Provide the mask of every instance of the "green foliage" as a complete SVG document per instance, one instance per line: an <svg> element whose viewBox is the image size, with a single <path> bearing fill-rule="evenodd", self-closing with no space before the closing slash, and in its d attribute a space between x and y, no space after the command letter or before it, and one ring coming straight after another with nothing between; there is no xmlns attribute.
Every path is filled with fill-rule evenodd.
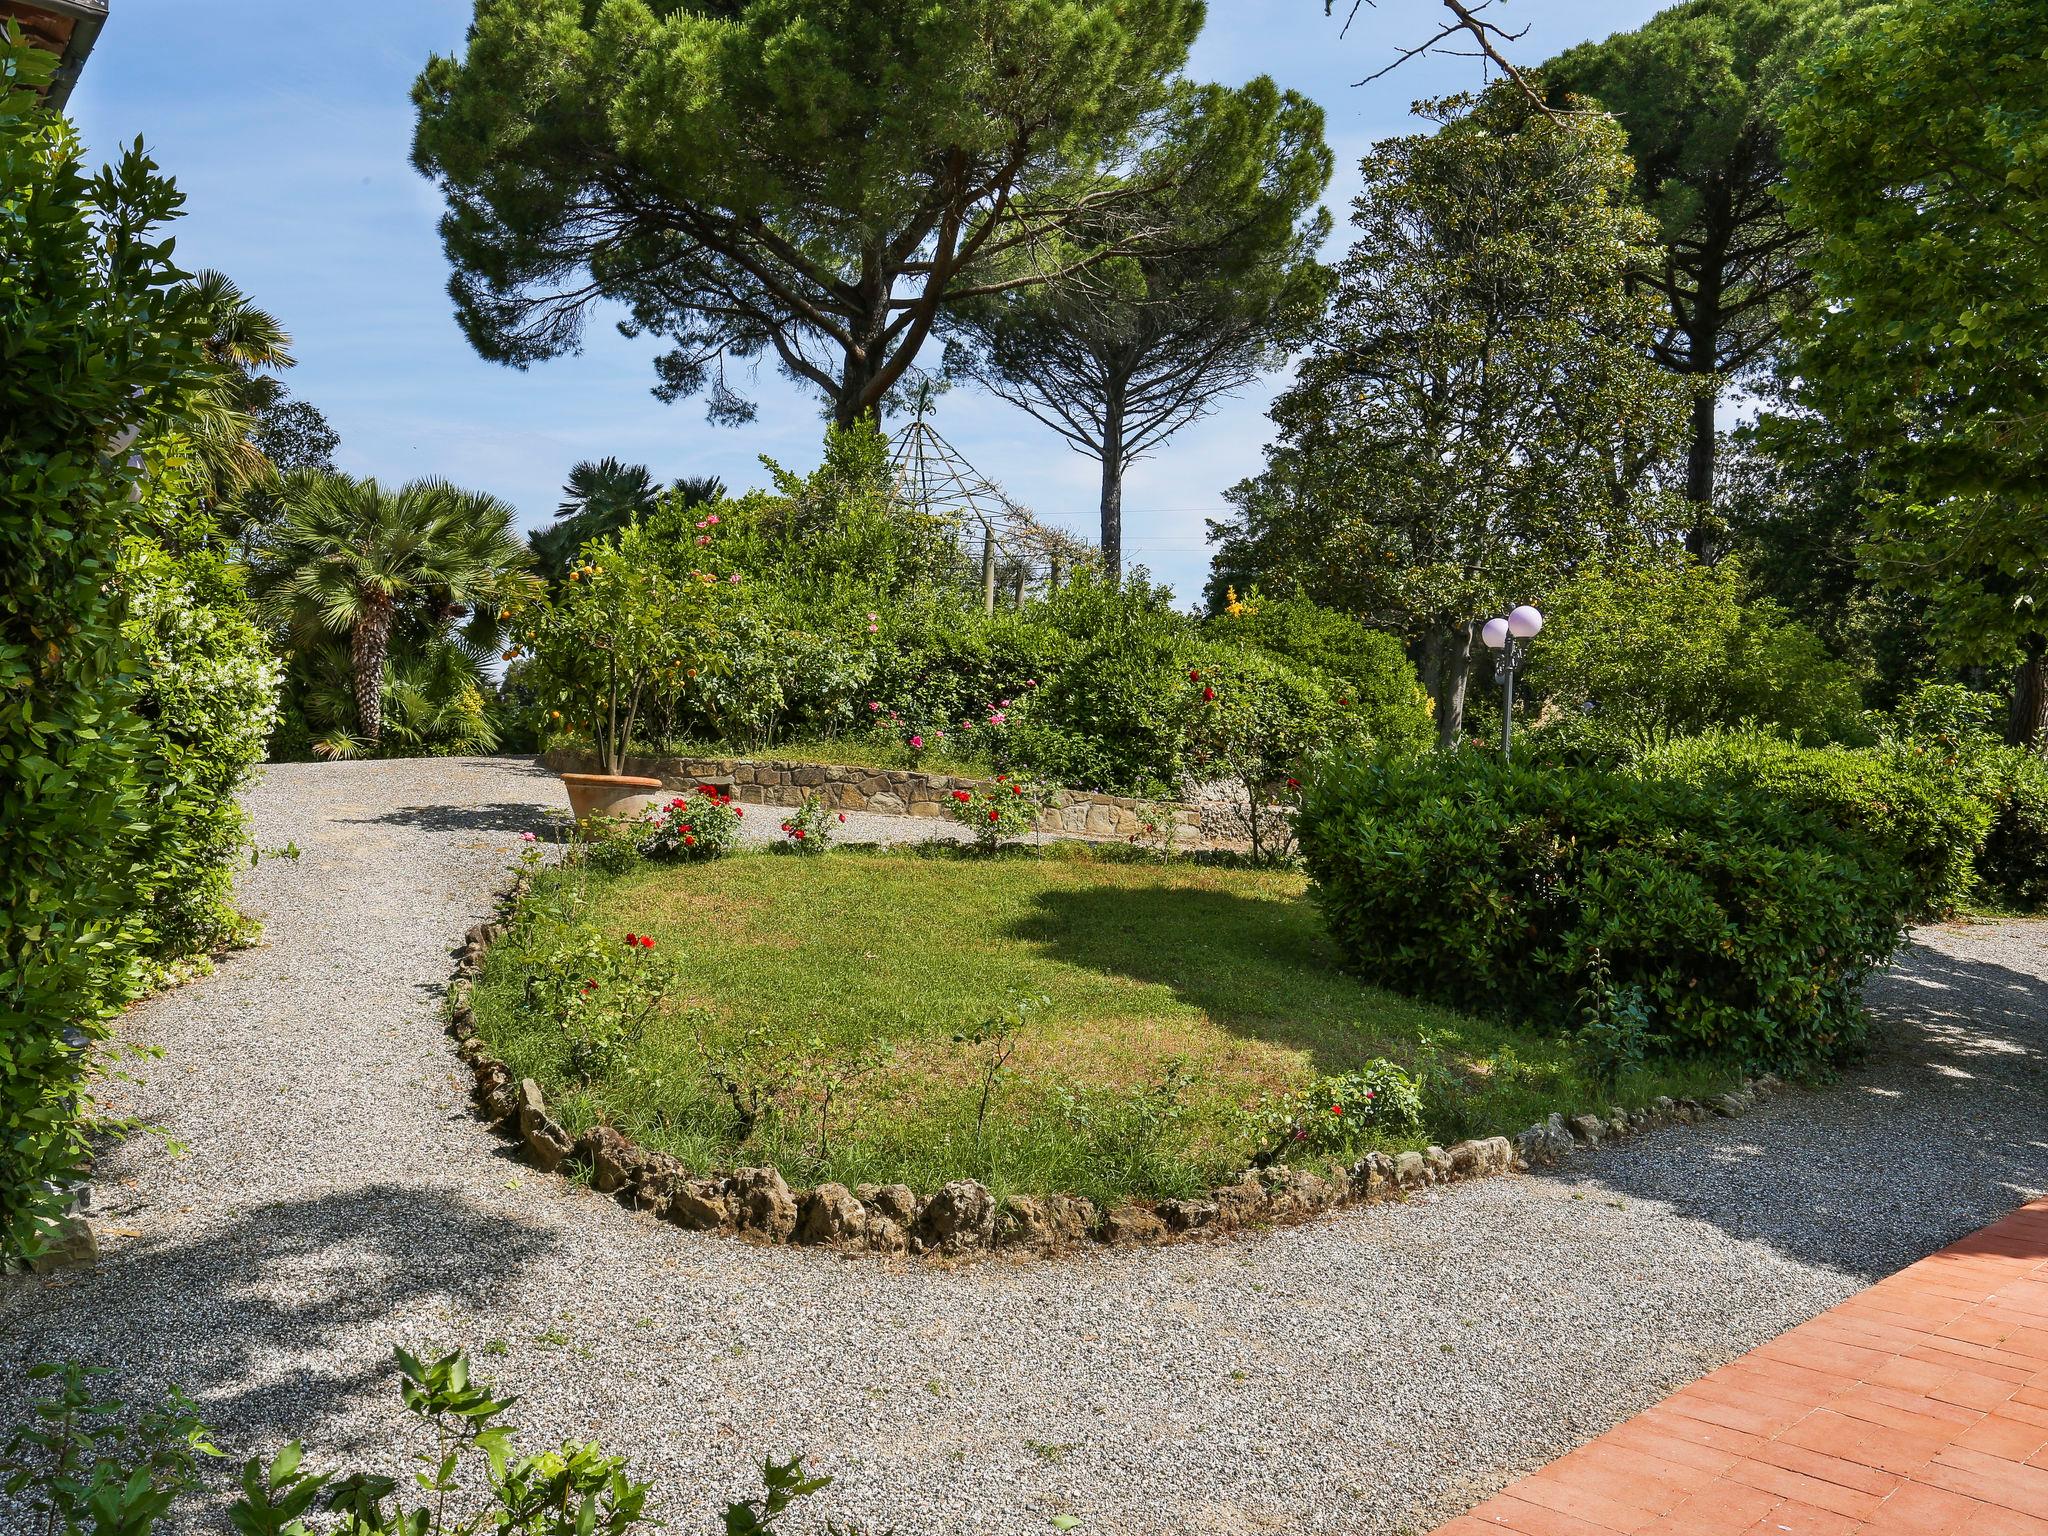
<svg viewBox="0 0 2048 1536"><path fill-rule="evenodd" d="M332 676L334 639L346 637L353 730L334 729L329 756L380 748L389 664L427 656L445 667L453 620L468 615L462 639L476 650L494 646L508 606L531 586L525 551L512 531L514 509L486 493L464 491L443 480L422 478L389 492L374 481L327 471L307 471L288 478L275 492L285 512L267 539L254 583L258 594L285 632L287 648L305 662L295 670L308 679ZM445 687L436 700L432 688L401 699L408 727L417 735L426 716L449 700ZM429 727L440 738L480 735L474 726L461 720ZM335 714L323 700L305 714Z"/></svg>
<svg viewBox="0 0 2048 1536"><path fill-rule="evenodd" d="M1003 843L1031 835L1049 801L1051 790L1027 780L1004 775L994 782L952 791L946 805L950 815L973 835L975 845L984 852L991 852Z"/></svg>
<svg viewBox="0 0 2048 1536"><path fill-rule="evenodd" d="M835 811L816 795L806 794L801 803L779 826L787 841L783 846L796 853L809 857L822 855L830 849L834 828L845 820L844 813Z"/></svg>
<svg viewBox="0 0 2048 1536"><path fill-rule="evenodd" d="M698 785L694 796L677 796L650 814L651 830L646 831L640 847L649 857L662 860L703 861L725 857L737 850L744 809L735 803L732 793L710 785Z"/></svg>
<svg viewBox="0 0 2048 1536"><path fill-rule="evenodd" d="M1744 573L1735 561L1709 566L1683 559L1587 569L1552 590L1542 606L1547 620L1541 639L1531 646L1524 675L1529 690L1568 712L1592 712L1607 728L1638 742L1658 741L1755 720L1805 741L1868 741L1857 677L1809 632L1768 603L1743 601Z"/></svg>
<svg viewBox="0 0 2048 1536"><path fill-rule="evenodd" d="M880 410L947 306L978 285L1006 252L1080 233L1110 202L1081 181L1114 159L1161 101L1203 18L1198 0L989 0L970 6L932 6L920 0L834 0L797 8L778 0L704 6L590 6L582 0L478 0L462 56L431 59L413 90L419 113L413 161L449 198L442 229L459 321L483 356L519 366L575 348L586 308L601 298L628 304L633 327L674 341L657 366L665 398L708 392L714 419L746 420L753 408L729 389L726 360L772 353L790 375L822 392L842 428Z"/></svg>
<svg viewBox="0 0 2048 1536"><path fill-rule="evenodd" d="M630 1069L631 1054L641 1034L675 984L674 972L666 957L656 957L654 938L633 932L607 937L582 926L551 927L551 941L534 947L525 980L527 1007L552 1023L566 1039L566 1067L575 1081L585 1084Z"/></svg>
<svg viewBox="0 0 2048 1536"><path fill-rule="evenodd" d="M1757 731L1717 732L1669 744L1640 758L1636 771L1645 776L1671 779L1705 790L1728 784L1747 786L1869 842L1906 876L1912 892L1909 916L1945 916L1968 897L1974 878L1974 864L1991 819L1991 808L1952 766L1930 758L1921 744L1898 742L1865 749L1803 749Z"/></svg>
<svg viewBox="0 0 2048 1536"><path fill-rule="evenodd" d="M1707 386L1695 403L1687 467L1687 496L1698 505L1689 534L1694 553L1701 553L1721 529L1709 506L1717 491L1715 401L1726 380L1752 376L1773 358L1785 318L1808 300L1804 234L1789 223L1777 193L1783 177L1779 115L1789 83L1828 23L1860 0L1686 0L1660 11L1640 28L1572 48L1543 66L1541 81L1554 103L1589 97L1626 127L1636 195L1658 221L1662 250L1641 275L1669 312L1654 354L1661 365Z"/></svg>
<svg viewBox="0 0 2048 1536"><path fill-rule="evenodd" d="M1986 766L1992 820L1978 855L1977 868L1981 890L2002 906L2032 913L2048 908L2048 765L2032 752L2021 749L2003 749L1990 754Z"/></svg>
<svg viewBox="0 0 2048 1536"><path fill-rule="evenodd" d="M1282 1099L1267 1112L1273 1156L1291 1158L1319 1155L1347 1159L1365 1147L1381 1143L1404 1144L1422 1131L1424 1111L1422 1092L1416 1080L1395 1064L1380 1057L1349 1073L1322 1077L1295 1094Z"/></svg>
<svg viewBox="0 0 2048 1536"><path fill-rule="evenodd" d="M1816 236L1811 262L1818 298L1801 339L1798 404L1823 416L1849 451L1869 455L1865 484L1873 520L1868 555L1881 581L1927 596L1943 645L1957 663L2004 667L2028 660L2032 694L2016 735L2038 746L2048 731L2048 694L2041 675L2048 650L2048 480L2048 250L2039 235L2048 218L2048 69L2036 0L1904 0L1863 10L1806 71L1805 88L1786 111L1787 213Z"/></svg>
<svg viewBox="0 0 2048 1536"><path fill-rule="evenodd" d="M96 176L85 175L71 125L38 106L31 89L47 77L52 59L11 30L0 42L0 314L6 315L6 366L0 369L0 1171L0 1255L35 1248L51 1208L51 1185L73 1177L87 1156L75 1101L91 1062L62 1032L75 1025L95 1039L140 983L136 960L146 936L137 866L151 818L148 725L133 709L140 678L121 631L127 603L122 567L134 468L120 447L206 380L200 310L181 283L161 227L180 212L181 198L138 145Z"/></svg>
<svg viewBox="0 0 2048 1536"><path fill-rule="evenodd" d="M1423 646L1423 675L1435 699L1440 741L1458 740L1474 623L1557 583L1568 571L1665 520L1646 478L1683 430L1687 393L1650 360L1658 303L1633 277L1656 262L1656 225L1630 201L1631 169L1620 124L1600 114L1542 115L1505 81L1482 95L1430 105L1437 132L1382 141L1367 159L1353 220L1359 238L1340 268L1336 301L1294 384L1271 411L1279 433L1263 473L1231 491L1236 518L1215 525L1217 581L1295 594L1398 628Z"/></svg>
<svg viewBox="0 0 2048 1536"><path fill-rule="evenodd" d="M634 524L612 538L587 546L584 556L552 594L518 601L509 612L521 644L533 660L524 678L560 726L581 732L595 743L604 772L621 774L647 710L662 693L687 693L716 666L713 647L724 589L707 553L687 571L673 571L659 555L660 535L650 524Z"/></svg>
<svg viewBox="0 0 2048 1536"><path fill-rule="evenodd" d="M244 591L244 570L221 551L214 523L196 503L197 492L175 436L154 442L145 460L149 475L124 552L122 580L129 598L121 635L139 673L132 708L149 726L144 759L149 829L138 851L138 890L147 894L148 955L160 964L215 950L246 937L252 925L234 908L232 875L249 846L248 820L236 797L263 754L276 717L280 671Z"/></svg>
<svg viewBox="0 0 2048 1536"><path fill-rule="evenodd" d="M1101 564L1112 576L1122 572L1122 481L1129 464L1211 409L1216 400L1282 363L1318 320L1327 297L1330 276L1315 258L1331 224L1318 202L1332 171L1319 106L1262 76L1237 89L1176 81L1116 193L1116 207L1100 228L1082 227L1069 259L1084 259L1088 241L1113 239L1112 223L1151 228L1155 247L1097 262L1084 281L1022 282L1057 261L1038 242L1006 263L1006 273L1021 280L955 310L949 326L947 362L1064 437L1075 450L1100 461Z"/></svg>
<svg viewBox="0 0 2048 1536"><path fill-rule="evenodd" d="M1595 951L1588 957L1586 983L1579 996L1575 1045L1588 1076L1607 1093L1615 1093L1626 1078L1642 1068L1652 1049L1669 1045L1665 1037L1652 1033L1649 1003L1640 985L1616 983L1605 957Z"/></svg>
<svg viewBox="0 0 2048 1536"><path fill-rule="evenodd" d="M55 1392L34 1402L28 1419L15 1427L0 1450L0 1493L23 1504L46 1536L145 1536L197 1482L200 1458L219 1456L191 1400L173 1387L161 1406L128 1414L123 1403L107 1399L93 1383L107 1371L72 1361L32 1365L26 1372L28 1381L52 1383Z"/></svg>
<svg viewBox="0 0 2048 1536"><path fill-rule="evenodd" d="M1468 752L1417 760L1332 760L1309 786L1299 830L1320 905L1338 943L1367 979L1457 1006L1506 1011L1562 1033L1600 955L1615 987L1638 988L1654 1026L1680 1053L1790 1068L1825 1066L1857 1043L1863 1032L1861 981L1895 946L1914 893L1880 849L1760 790L1723 782L1705 790L1661 779L1504 763L1491 754Z"/></svg>

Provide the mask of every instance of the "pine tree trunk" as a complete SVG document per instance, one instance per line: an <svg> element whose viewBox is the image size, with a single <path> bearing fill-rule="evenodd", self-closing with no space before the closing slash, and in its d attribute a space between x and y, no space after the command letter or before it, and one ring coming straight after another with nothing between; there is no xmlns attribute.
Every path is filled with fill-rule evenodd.
<svg viewBox="0 0 2048 1536"><path fill-rule="evenodd" d="M1697 559L1706 559L1711 551L1717 447L1716 402L1714 395L1703 393L1693 399L1691 411L1691 431L1687 459L1687 500L1693 504L1692 519L1686 538L1687 551Z"/></svg>
<svg viewBox="0 0 2048 1536"><path fill-rule="evenodd" d="M2008 730L2010 744L2025 747L2039 755L2048 755L2048 637L2033 634L2024 641L2024 659L2017 673Z"/></svg>
<svg viewBox="0 0 2048 1536"><path fill-rule="evenodd" d="M1105 573L1114 580L1122 575L1122 477L1124 470L1122 387L1113 385L1108 392L1101 447L1100 540Z"/></svg>
<svg viewBox="0 0 2048 1536"><path fill-rule="evenodd" d="M358 727L369 744L377 743L381 734L381 689L393 615L387 605L378 604L370 607L354 628L351 639L351 658Z"/></svg>

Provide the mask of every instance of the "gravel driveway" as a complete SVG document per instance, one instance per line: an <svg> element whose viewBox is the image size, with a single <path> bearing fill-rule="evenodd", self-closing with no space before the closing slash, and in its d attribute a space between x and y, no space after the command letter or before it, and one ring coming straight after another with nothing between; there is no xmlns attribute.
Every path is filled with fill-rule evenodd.
<svg viewBox="0 0 2048 1536"><path fill-rule="evenodd" d="M634 1454L675 1530L706 1531L716 1502L753 1487L760 1457L802 1452L837 1481L793 1531L827 1515L909 1535L1040 1531L1070 1512L1084 1533L1421 1531L1697 1376L2048 1188L2048 923L1957 926L1928 931L1877 989L1885 1042L1864 1069L1832 1090L1785 1096L1745 1120L1669 1130L1546 1176L1488 1180L1262 1237L1036 1264L989 1261L950 1272L739 1243L656 1224L516 1162L470 1115L436 1011L452 944L484 911L518 836L562 796L553 777L515 760L277 766L249 796L264 847L297 841L300 860L267 858L245 880L244 903L268 922L268 942L135 1012L131 1032L166 1053L140 1066L139 1107L186 1145L178 1158L138 1141L102 1162L98 1269L0 1289L0 1423L13 1421L27 1361L76 1354L114 1367L129 1393L182 1383L235 1450L303 1434L321 1458L365 1456L396 1470L407 1439L386 1366L391 1345L464 1344L521 1402L528 1438L599 1435ZM928 836L929 825L856 817L848 832Z"/></svg>

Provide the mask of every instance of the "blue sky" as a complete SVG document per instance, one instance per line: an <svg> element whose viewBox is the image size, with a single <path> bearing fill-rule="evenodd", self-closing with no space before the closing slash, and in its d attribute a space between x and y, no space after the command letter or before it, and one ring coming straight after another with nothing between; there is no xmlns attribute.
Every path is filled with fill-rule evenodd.
<svg viewBox="0 0 2048 1536"><path fill-rule="evenodd" d="M609 454L649 464L658 475L717 474L736 490L763 483L762 453L800 470L816 462L821 425L816 402L763 365L752 392L762 409L746 428L711 427L697 401L664 406L649 393L654 344L593 324L583 353L519 372L477 359L453 322L438 234L439 195L410 169L410 83L430 53L458 50L471 9L466 0L359 0L348 7L256 0L113 0L111 17L69 108L97 158L140 136L189 197L177 244L183 265L222 268L293 332L299 363L288 382L325 412L342 436L341 467L394 480L437 473L506 498L532 527L549 519L573 462ZM1237 83L1264 72L1322 104L1339 168L1326 200L1338 222L1332 255L1349 243L1344 220L1362 154L1374 139L1412 129L1411 100L1461 88L1477 77L1473 60L1420 59L1372 86L1353 86L1435 22L1435 0L1380 0L1341 41L1317 0L1211 0L1209 22L1190 63L1195 77ZM1274 379L1232 398L1132 470L1125 492L1127 555L1192 599L1207 573L1203 518L1222 510L1224 489L1260 466ZM961 387L942 399L936 425L980 467L1036 512L1091 536L1098 468L1016 409ZM1517 0L1501 14L1530 30L1516 56L1536 61L1580 40L1638 26L1669 0Z"/></svg>

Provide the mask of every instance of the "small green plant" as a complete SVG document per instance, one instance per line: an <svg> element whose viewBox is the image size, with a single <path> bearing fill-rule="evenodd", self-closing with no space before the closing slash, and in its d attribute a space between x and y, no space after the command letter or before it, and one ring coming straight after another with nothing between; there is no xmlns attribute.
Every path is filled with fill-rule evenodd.
<svg viewBox="0 0 2048 1536"><path fill-rule="evenodd" d="M1324 1077L1273 1105L1268 1117L1269 1143L1263 1161L1294 1155L1344 1155L1374 1141L1413 1138L1422 1129L1423 1093L1416 1080L1394 1063L1378 1057L1360 1069L1344 1074Z"/></svg>
<svg viewBox="0 0 2048 1536"><path fill-rule="evenodd" d="M1574 1041L1586 1076L1605 1092L1612 1093L1627 1076L1641 1068L1651 1050L1666 1045L1665 1037L1652 1032L1650 1007L1641 987L1616 983L1606 956L1596 949L1589 954L1586 983L1580 992Z"/></svg>
<svg viewBox="0 0 2048 1536"><path fill-rule="evenodd" d="M735 803L733 794L714 785L700 783L692 795L673 797L666 805L648 811L642 850L651 858L670 860L710 860L726 856L737 849L744 809Z"/></svg>
<svg viewBox="0 0 2048 1536"><path fill-rule="evenodd" d="M787 841L785 845L790 851L805 855L820 855L829 849L834 827L845 822L845 815L827 806L815 795L806 795L801 804L780 826Z"/></svg>
<svg viewBox="0 0 2048 1536"><path fill-rule="evenodd" d="M219 1456L191 1401L173 1387L160 1407L124 1417L124 1405L95 1391L93 1381L107 1372L75 1362L35 1364L27 1373L30 1380L55 1382L57 1394L33 1404L30 1421L16 1429L0 1449L0 1488L39 1518L41 1536L141 1536L166 1514L176 1500L196 1484L199 1458Z"/></svg>
<svg viewBox="0 0 2048 1536"><path fill-rule="evenodd" d="M1051 1007L1051 998L1041 994L1020 999L1005 1013L986 1020L973 1030L956 1033L953 1037L954 1044L966 1046L980 1053L979 1062L981 1085L975 1124L975 1142L978 1147L983 1141L987 1116L998 1077L1014 1055L1034 1012Z"/></svg>
<svg viewBox="0 0 2048 1536"><path fill-rule="evenodd" d="M1034 830L1051 797L1048 788L1021 778L1003 774L995 781L972 790L954 789L947 804L954 819L972 832L976 846L984 851L992 851L1003 842L1027 836Z"/></svg>
<svg viewBox="0 0 2048 1536"><path fill-rule="evenodd" d="M651 936L630 932L611 942L587 928L571 929L565 941L538 949L525 978L525 1004L548 1019L568 1040L567 1065L572 1076L586 1084L615 1073L632 1071L633 1047L666 998L672 982L671 967L655 956L656 942Z"/></svg>
<svg viewBox="0 0 2048 1536"><path fill-rule="evenodd" d="M645 829L638 819L614 816L592 815L577 825L571 853L575 860L603 874L614 875L624 874L639 863L643 854Z"/></svg>

